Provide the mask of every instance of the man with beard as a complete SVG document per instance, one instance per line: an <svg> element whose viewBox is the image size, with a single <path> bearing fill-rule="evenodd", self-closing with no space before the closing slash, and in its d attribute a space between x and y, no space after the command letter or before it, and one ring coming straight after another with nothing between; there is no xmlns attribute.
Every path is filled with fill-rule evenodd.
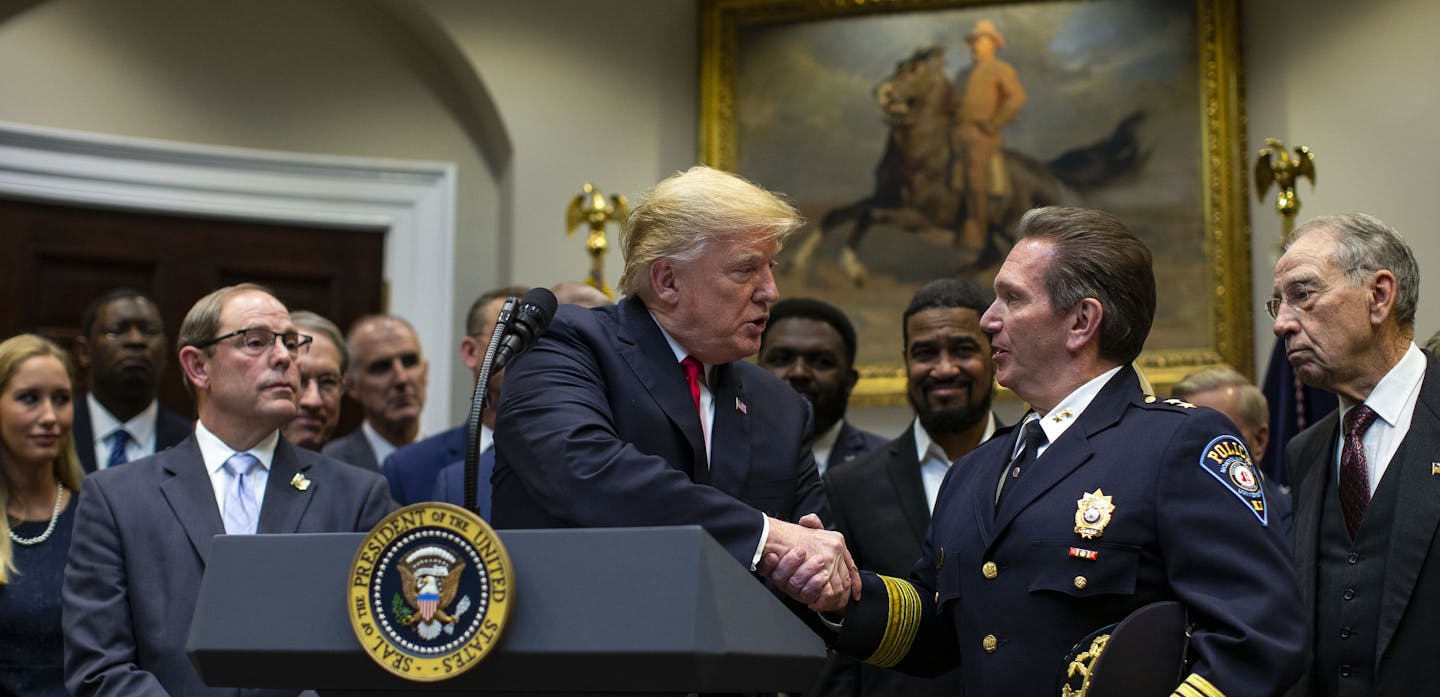
<svg viewBox="0 0 1440 697"><path fill-rule="evenodd" d="M89 371L90 393L79 398L75 411L73 433L77 455L87 473L147 456L180 442L190 434L192 422L158 404L156 397L158 379L165 366L166 343L163 322L155 302L138 290L122 288L107 292L88 306L82 316L82 333L73 343L80 367Z"/></svg>
<svg viewBox="0 0 1440 697"><path fill-rule="evenodd" d="M858 566L881 574L904 577L920 554L940 485L952 463L992 436L997 422L990 409L994 371L989 342L978 321L992 300L990 294L973 283L943 278L921 286L904 312L902 323L908 398L917 415L912 427L886 445L850 463L838 464L825 477L837 530L843 533ZM837 695L844 685L859 684L843 691L863 695L953 695L962 693L959 670L952 670L936 678L919 678L859 663L849 658L837 658L826 669L830 674L820 692Z"/></svg>
<svg viewBox="0 0 1440 697"><path fill-rule="evenodd" d="M852 324L842 311L823 301L807 298L779 300L771 309L770 321L762 335L758 363L787 383L809 401L814 411L814 441L812 448L819 473L823 476L829 464L848 462L885 444L884 438L854 427L844 419L849 397L858 379L858 373L853 366L856 350L856 335Z"/></svg>

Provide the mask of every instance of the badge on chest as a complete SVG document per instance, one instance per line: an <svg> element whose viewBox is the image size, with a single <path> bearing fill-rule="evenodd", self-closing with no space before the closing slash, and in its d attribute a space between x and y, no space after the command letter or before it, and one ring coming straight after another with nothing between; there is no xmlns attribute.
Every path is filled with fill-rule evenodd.
<svg viewBox="0 0 1440 697"><path fill-rule="evenodd" d="M1112 514L1115 509L1111 496L1104 495L1103 490L1097 488L1095 492L1087 493L1077 501L1077 511L1075 515L1075 532L1085 539L1092 539L1100 537L1111 520Z"/></svg>

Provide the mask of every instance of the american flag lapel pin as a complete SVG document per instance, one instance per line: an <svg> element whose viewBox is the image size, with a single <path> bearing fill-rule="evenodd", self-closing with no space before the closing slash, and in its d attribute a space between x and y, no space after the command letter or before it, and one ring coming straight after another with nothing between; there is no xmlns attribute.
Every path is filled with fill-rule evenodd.
<svg viewBox="0 0 1440 697"><path fill-rule="evenodd" d="M748 408L746 404L736 395L735 402L735 409L742 414L748 415Z"/></svg>

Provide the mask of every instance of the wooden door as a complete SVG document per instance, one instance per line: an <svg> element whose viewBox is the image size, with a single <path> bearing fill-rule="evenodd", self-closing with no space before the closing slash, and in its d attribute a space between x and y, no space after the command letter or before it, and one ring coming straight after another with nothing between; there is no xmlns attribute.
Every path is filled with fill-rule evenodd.
<svg viewBox="0 0 1440 697"><path fill-rule="evenodd" d="M160 388L160 402L180 413L194 415L193 405L182 388L174 348L180 322L195 301L216 288L250 280L270 287L291 310L309 309L333 320L344 332L355 318L382 310L383 235L376 232L74 207L0 198L0 309L0 339L22 332L35 332L55 339L68 348L80 329L83 310L96 296L121 285L145 291L156 300L165 322L170 355ZM337 434L351 430L361 420L354 402L347 402Z"/></svg>

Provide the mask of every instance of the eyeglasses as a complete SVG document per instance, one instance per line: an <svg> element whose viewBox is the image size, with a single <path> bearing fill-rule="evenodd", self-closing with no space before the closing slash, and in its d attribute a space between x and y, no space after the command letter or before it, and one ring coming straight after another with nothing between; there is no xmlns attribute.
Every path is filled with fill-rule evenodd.
<svg viewBox="0 0 1440 697"><path fill-rule="evenodd" d="M235 331L195 345L196 348L206 348L233 337L241 337L240 347L243 352L252 356L262 355L279 339L282 346L292 358L307 352L314 338L294 331L278 333L262 328L246 328Z"/></svg>
<svg viewBox="0 0 1440 697"><path fill-rule="evenodd" d="M313 380L320 394L326 396L333 396L339 394L342 384L341 376L333 373L329 373L313 376L305 374L302 370L300 378L301 393L305 393Z"/></svg>
<svg viewBox="0 0 1440 697"><path fill-rule="evenodd" d="M1323 294L1333 289L1337 281L1334 279L1329 283L1316 286L1321 282L1312 279L1293 282L1284 288L1279 297L1273 297L1265 303L1265 307L1272 320L1277 319L1282 305L1289 305L1296 313L1306 313L1313 309L1316 303ZM1348 274L1343 274L1338 278L1343 279L1348 278Z"/></svg>

